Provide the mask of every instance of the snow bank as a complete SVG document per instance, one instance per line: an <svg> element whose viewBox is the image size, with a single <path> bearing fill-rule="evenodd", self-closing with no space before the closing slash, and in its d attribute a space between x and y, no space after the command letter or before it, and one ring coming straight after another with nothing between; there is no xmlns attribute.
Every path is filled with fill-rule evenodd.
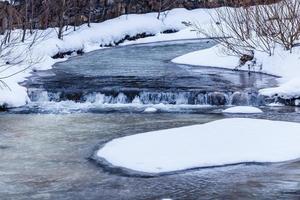
<svg viewBox="0 0 300 200"><path fill-rule="evenodd" d="M15 82L14 81L10 81L5 83L9 85L9 88L5 87L7 86L2 86L2 90L0 87L0 108L1 106L1 105L6 107L15 106L21 106L27 103L29 100L27 96L27 89L19 85Z"/></svg>
<svg viewBox="0 0 300 200"><path fill-rule="evenodd" d="M227 109L222 112L225 113L240 114L250 114L263 113L263 111L258 108L249 106L235 106L237 107L232 107Z"/></svg>
<svg viewBox="0 0 300 200"><path fill-rule="evenodd" d="M300 97L300 69L299 65L300 59L300 48L298 47L294 48L294 52L292 53L281 48L282 47L277 46L274 55L270 56L265 53L261 52L255 52L256 65L253 67L251 67L251 71L261 72L282 77L279 80L280 86L275 88L270 88L264 89L260 91L261 94L267 96L273 96L277 95L281 97L286 99L291 98L296 98ZM239 58L234 56L228 56L224 54L224 49L221 45L217 45L211 48L193 52L183 55L172 60L174 63L204 66L218 67L222 68L233 69L239 66ZM249 70L247 64L238 69L245 70Z"/></svg>
<svg viewBox="0 0 300 200"><path fill-rule="evenodd" d="M289 81L285 82L278 87L272 88L268 88L260 90L260 92L262 95L269 96L278 96L284 99L300 98L300 78L299 78L294 78ZM298 76L300 77L300 75Z"/></svg>
<svg viewBox="0 0 300 200"><path fill-rule="evenodd" d="M189 30L181 23L184 21L196 21L202 24L209 24L210 19L209 14L210 10L204 9L189 10L183 9L174 9L161 15L161 19L157 20L157 13L137 14L126 15L100 23L91 24L91 29L86 25L79 26L75 32L71 26L64 34L64 40L57 39L57 31L54 29L48 29L44 31L39 31L37 35L42 36L29 52L23 53L24 62L12 67L8 70L0 71L0 78L7 76L24 69L35 63L35 65L16 76L4 79L10 87L5 87L0 90L0 105L5 104L11 107L24 105L28 100L25 89L15 84L25 80L25 77L29 76L33 68L39 70L49 69L56 62L61 61L61 59L52 59L53 56L59 53L70 52L81 50L87 52L102 48L99 46L113 45L129 37L133 37L139 34L154 35L154 37L141 39L140 41L125 42L126 44L152 42L179 39L190 39L198 37L196 33ZM15 56L24 52L28 45L20 45L13 50ZM180 32L173 34L162 34L167 30L176 30ZM0 65L7 62L0 59ZM30 35L28 35L28 41L31 40Z"/></svg>
<svg viewBox="0 0 300 200"><path fill-rule="evenodd" d="M205 124L159 131L145 133L116 139L109 142L101 149L97 152L97 156L104 159L113 165L141 172L152 173L162 173L201 167L219 166L223 165L250 162L279 162L300 158L300 124L296 123L273 121L253 119L245 119L235 118L221 120Z"/></svg>
<svg viewBox="0 0 300 200"><path fill-rule="evenodd" d="M220 45L217 45L210 48L193 52L183 55L173 59L172 62L180 64L196 65L214 67L218 67L230 69L234 69L237 65L238 67L239 60L237 57L224 55L222 52L222 49Z"/></svg>

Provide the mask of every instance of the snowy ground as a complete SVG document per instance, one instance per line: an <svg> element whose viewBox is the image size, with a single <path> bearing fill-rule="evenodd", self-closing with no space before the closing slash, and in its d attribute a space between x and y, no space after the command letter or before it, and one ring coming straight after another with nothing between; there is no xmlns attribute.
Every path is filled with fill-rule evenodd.
<svg viewBox="0 0 300 200"><path fill-rule="evenodd" d="M221 120L205 124L146 133L116 139L109 142L101 149L97 152L97 156L116 166L147 173L162 173L201 167L219 166L223 165L250 162L278 162L296 159L300 157L300 147L298 142L300 139L300 124L296 123L263 120L234 118Z"/></svg>
<svg viewBox="0 0 300 200"><path fill-rule="evenodd" d="M284 99L296 98L300 98L300 69L299 65L300 59L300 48L295 47L293 53L286 51L279 47L277 47L274 56L269 56L265 53L259 52L255 52L255 57L257 61L257 65L253 68L249 69L252 71L267 73L281 77L282 78L278 79L280 86L275 88L267 88L260 91L261 94L267 96L278 96ZM208 66L232 69L236 68L239 64L239 58L234 56L230 56L224 55L223 47L221 45L217 45L211 48L199 51L193 52L187 54L176 58L171 61L181 64L186 64L204 66ZM247 65L246 65L241 68L243 70L249 70Z"/></svg>
<svg viewBox="0 0 300 200"><path fill-rule="evenodd" d="M197 21L203 24L209 24L209 10L205 9L200 9L189 11L185 9L175 9L164 13L159 21L157 18L157 13L139 14L141 15L134 14L122 16L114 19L108 20L102 23L92 24L90 29L86 24L81 26L74 32L72 27L66 32L63 40L57 39L57 32L52 28L37 34L40 38L36 44L32 47L30 51L26 50L28 45L20 45L13 49L13 55L3 60L0 59L0 66L9 60L11 62L17 58L24 61L15 65L4 65L5 70L0 70L0 79L15 73L30 66L29 69L10 78L2 79L7 83L10 88L4 87L0 90L0 106L4 104L9 107L15 107L25 105L29 100L26 93L26 89L16 84L23 81L29 76L33 69L42 70L50 68L55 63L66 59L52 59L53 56L59 53L81 50L88 52L94 50L101 49L100 46L113 45L123 40L126 36L133 37L139 34L155 35L155 36L134 41L126 41L121 45L127 45L131 44L182 39L191 39L199 37L195 32L192 32L181 23L184 21ZM167 30L175 30L180 32L170 34L162 34ZM28 42L32 39L29 35ZM18 31L15 31L16 36Z"/></svg>

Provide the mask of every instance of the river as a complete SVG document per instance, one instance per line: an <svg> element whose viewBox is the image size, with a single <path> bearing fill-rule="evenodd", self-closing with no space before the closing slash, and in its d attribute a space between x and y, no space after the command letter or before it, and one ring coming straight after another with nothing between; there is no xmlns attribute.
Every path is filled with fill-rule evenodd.
<svg viewBox="0 0 300 200"><path fill-rule="evenodd" d="M182 199L300 199L300 166L299 161L271 164L243 164L231 166L193 170L170 175L148 178L128 175L104 169L91 158L99 146L115 138L150 131L204 123L228 117L245 117L300 122L300 110L296 107L267 107L265 100L258 95L257 89L276 85L275 77L259 74L203 67L194 67L170 63L171 58L196 50L212 46L213 42L206 40L147 44L119 47L100 50L71 58L67 61L56 64L52 70L35 72L31 78L23 84L29 88L29 95L32 102L23 107L0 113L0 199L101 199L106 200L131 199L161 199L165 198ZM234 115L222 114L222 109L230 104L259 106L265 113L253 115ZM143 113L146 107L157 107L158 113Z"/></svg>

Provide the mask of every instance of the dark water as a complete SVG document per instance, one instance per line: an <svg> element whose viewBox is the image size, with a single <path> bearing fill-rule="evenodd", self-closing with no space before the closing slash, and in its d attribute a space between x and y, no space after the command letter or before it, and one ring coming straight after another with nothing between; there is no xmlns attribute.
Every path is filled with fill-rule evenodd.
<svg viewBox="0 0 300 200"><path fill-rule="evenodd" d="M245 117L300 122L300 110L296 107L268 107L256 93L259 88L275 85L274 77L260 74L252 74L202 67L193 67L173 64L169 61L176 56L213 45L208 41L190 42L181 42L132 46L107 49L72 58L68 61L55 65L54 69L44 72L36 72L27 84L32 102L25 106L0 115L0 199L59 199L136 200L144 199L148 200L168 198L179 199L300 199L300 161L272 164L240 165L196 170L170 175L152 178L131 177L105 170L90 159L100 145L114 138L150 131L204 123L228 117ZM254 115L224 115L221 111L230 104L259 105L265 113ZM142 111L149 106L158 108L158 113L146 114Z"/></svg>
<svg viewBox="0 0 300 200"><path fill-rule="evenodd" d="M52 70L48 71L38 72L27 85L30 88L43 88L50 92L57 92L72 93L81 92L85 93L94 92L112 93L146 91L156 92L179 91L208 91L212 92L217 91L233 91L247 89L261 88L273 84L272 77L259 74L252 74L251 76L246 72L234 72L230 70L226 71L214 68L194 67L172 64L171 60L176 57L193 51L210 47L215 44L208 40L192 40L181 42L167 42L151 44L136 45L106 49L99 51L89 53L82 56L72 58L67 61L56 64Z"/></svg>
<svg viewBox="0 0 300 200"><path fill-rule="evenodd" d="M193 40L191 41L183 41L138 45L113 48L89 53L85 55L72 58L66 62L56 64L52 70L35 73L25 85L29 88L29 93L32 103L28 105L29 112L53 112L61 110L73 112L78 110L91 112L128 111L138 112L150 105L156 105L161 112L172 110L176 104L176 109L185 105L193 105L189 111L193 112L196 106L211 105L265 105L264 99L258 95L257 90L264 87L276 85L275 78L267 75L237 71L227 70L205 67L194 67L183 65L177 65L171 62L173 58L189 52L210 47L215 44L208 40Z"/></svg>

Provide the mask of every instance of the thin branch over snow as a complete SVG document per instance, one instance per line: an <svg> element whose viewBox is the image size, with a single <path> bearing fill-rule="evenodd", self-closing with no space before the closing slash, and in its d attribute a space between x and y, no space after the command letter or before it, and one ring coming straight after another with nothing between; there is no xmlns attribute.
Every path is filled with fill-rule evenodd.
<svg viewBox="0 0 300 200"><path fill-rule="evenodd" d="M241 57L247 55L253 58L253 52L255 51L267 53L271 57L274 53L275 47L277 44L289 51L292 52L293 48L297 45L300 38L300 1L296 0L283 0L278 3L269 5L259 5L250 7L232 8L227 7L216 9L214 13L211 14L211 25L209 29L205 29L201 27L201 24L195 23L186 23L187 26L190 26L200 33L208 37L213 38L225 48L225 54L234 55Z"/></svg>
<svg viewBox="0 0 300 200"><path fill-rule="evenodd" d="M3 87L0 88L9 88L7 83L6 85L5 80L22 72L23 72L39 62L40 60L38 57L32 58L32 50L33 46L47 36L41 31L36 31L31 34L27 34L27 38L26 36L23 42L20 39L22 35L22 30L17 30L13 31L7 31L4 35L0 35L0 82ZM7 39L9 36L9 40Z"/></svg>

